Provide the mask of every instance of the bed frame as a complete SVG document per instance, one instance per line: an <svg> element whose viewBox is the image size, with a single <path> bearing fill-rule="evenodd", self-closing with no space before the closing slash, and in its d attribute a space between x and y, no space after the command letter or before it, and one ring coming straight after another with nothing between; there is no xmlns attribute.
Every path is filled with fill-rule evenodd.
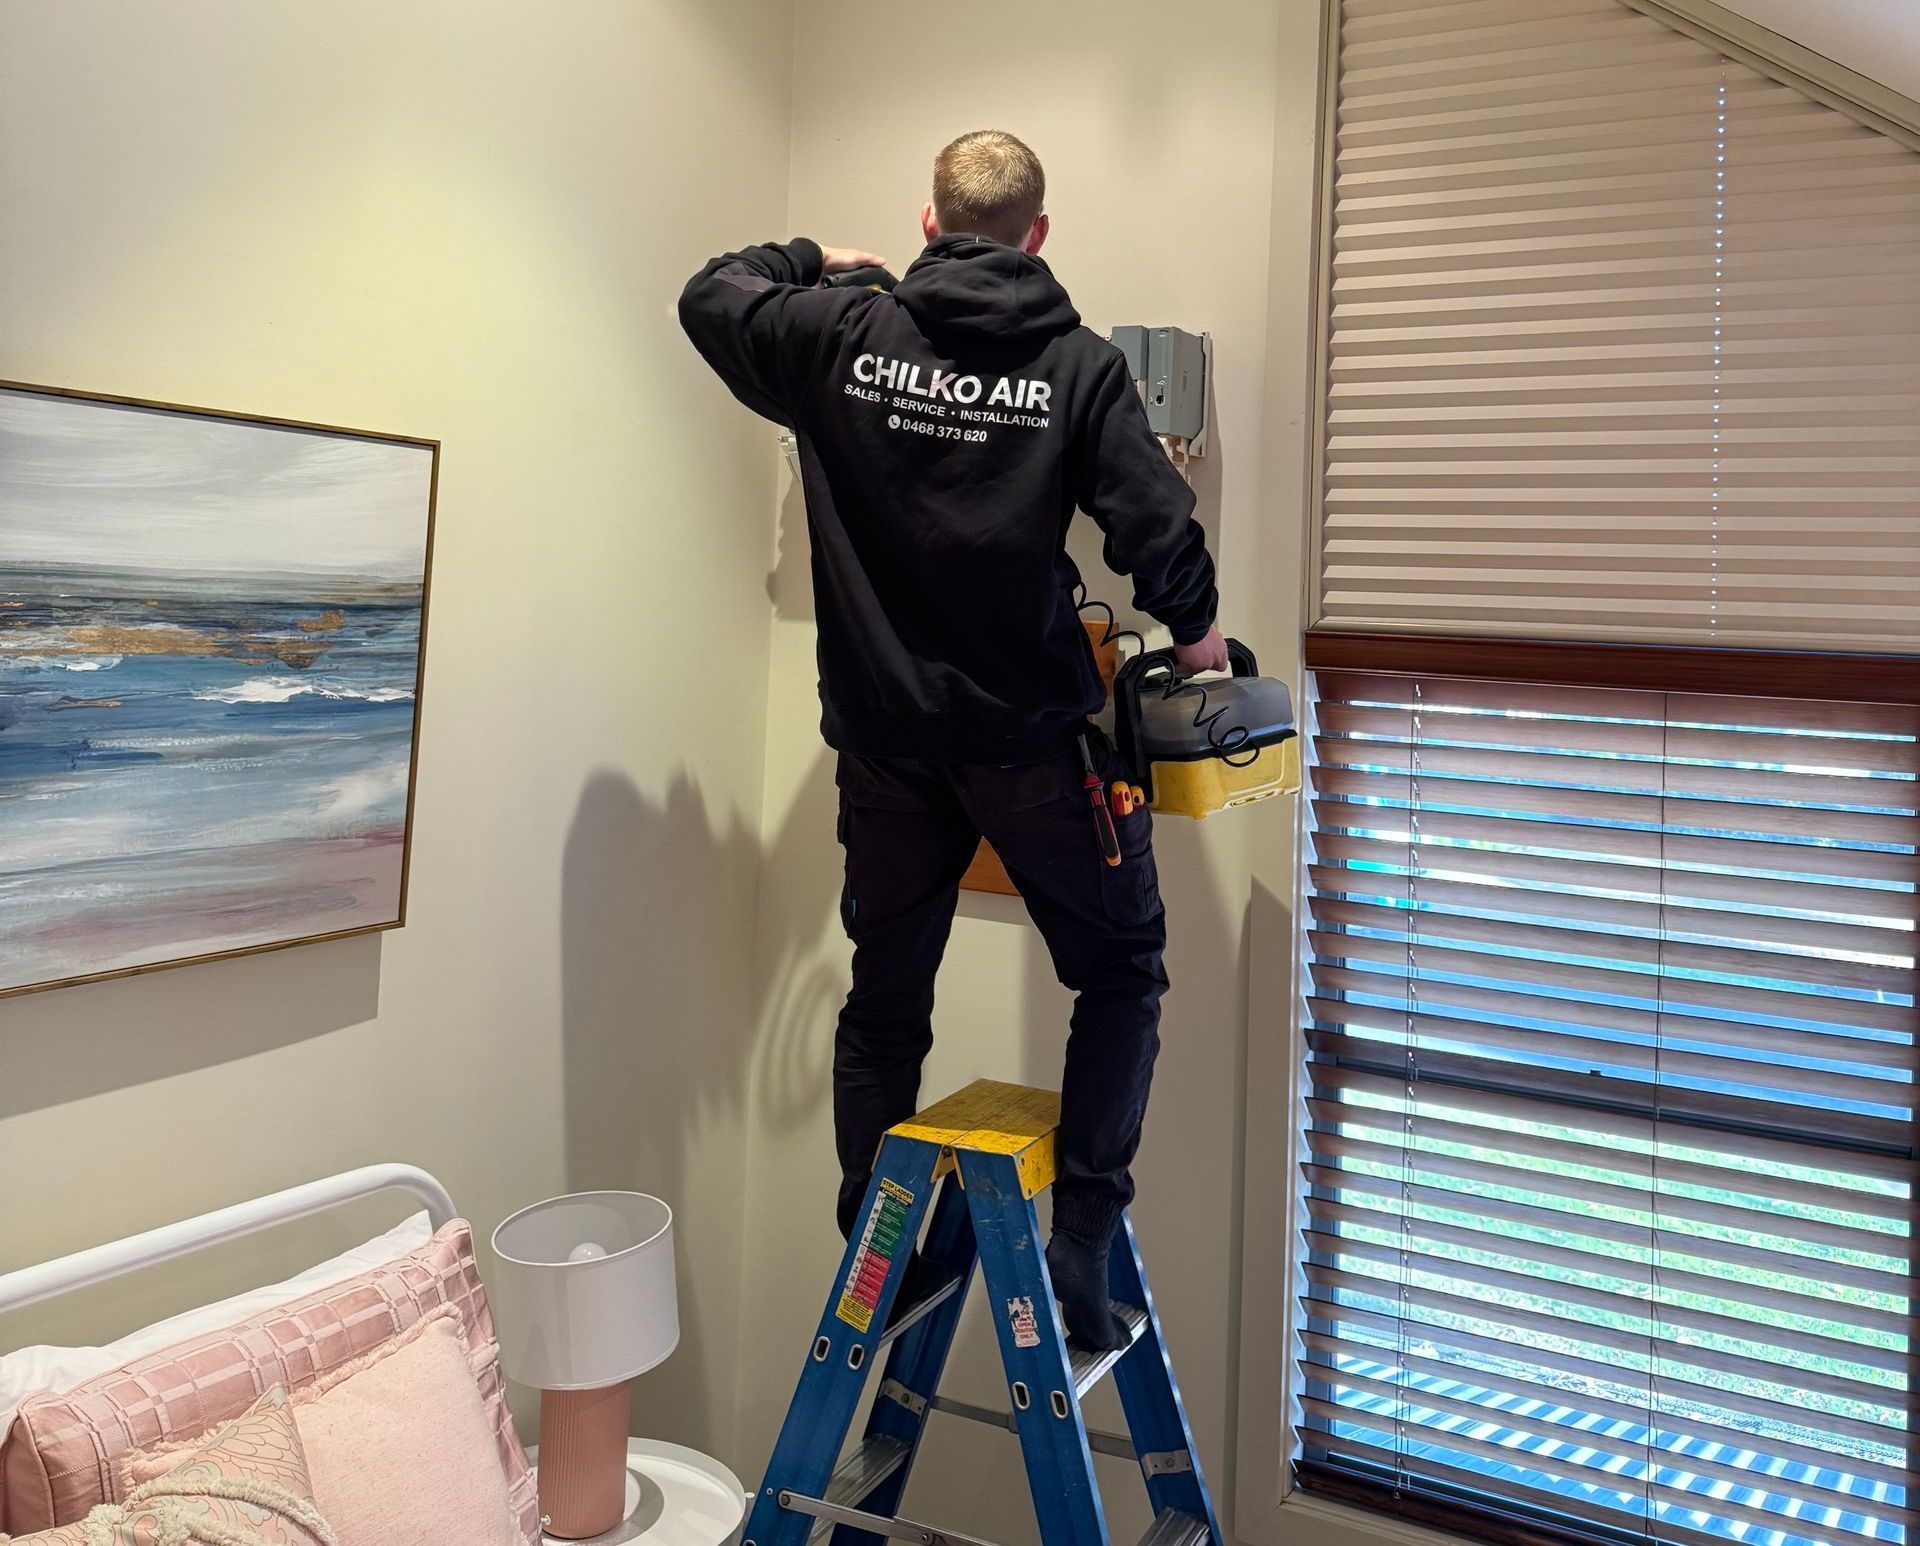
<svg viewBox="0 0 1920 1546"><path fill-rule="evenodd" d="M0 1275L0 1314L188 1255L195 1251L241 1238L389 1190L408 1193L426 1208L435 1231L456 1216L452 1201L445 1187L424 1169L390 1162L348 1171Z"/></svg>

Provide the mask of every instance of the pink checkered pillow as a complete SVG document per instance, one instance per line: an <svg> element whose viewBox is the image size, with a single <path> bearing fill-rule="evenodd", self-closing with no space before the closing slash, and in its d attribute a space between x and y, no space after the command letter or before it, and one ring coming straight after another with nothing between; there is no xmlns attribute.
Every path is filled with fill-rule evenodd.
<svg viewBox="0 0 1920 1546"><path fill-rule="evenodd" d="M285 1390L275 1387L241 1417L171 1454L154 1475L131 1487L125 1504L102 1503L82 1522L17 1539L17 1546L252 1546L336 1546L337 1537L313 1502L307 1463Z"/></svg>
<svg viewBox="0 0 1920 1546"><path fill-rule="evenodd" d="M124 1503L120 1460L133 1450L189 1439L240 1416L276 1384L296 1393L393 1339L441 1305L453 1305L460 1313L465 1350L493 1431L514 1513L527 1543L541 1541L536 1485L508 1413L491 1313L476 1266L470 1226L456 1219L418 1250L326 1290L136 1361L60 1395L35 1396L22 1407L3 1452L9 1529L22 1532L75 1523L100 1503Z"/></svg>

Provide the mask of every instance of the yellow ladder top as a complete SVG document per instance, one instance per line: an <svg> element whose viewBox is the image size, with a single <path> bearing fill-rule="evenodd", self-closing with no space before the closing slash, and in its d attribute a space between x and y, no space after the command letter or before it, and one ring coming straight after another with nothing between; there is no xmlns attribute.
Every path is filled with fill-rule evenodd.
<svg viewBox="0 0 1920 1546"><path fill-rule="evenodd" d="M1060 1112L1059 1092L981 1079L952 1094L891 1129L893 1135L938 1145L945 1151L964 1150L1014 1156L1025 1194L1031 1198L1053 1182L1055 1171L1055 1138ZM942 1160L942 1171L952 1167L951 1158Z"/></svg>

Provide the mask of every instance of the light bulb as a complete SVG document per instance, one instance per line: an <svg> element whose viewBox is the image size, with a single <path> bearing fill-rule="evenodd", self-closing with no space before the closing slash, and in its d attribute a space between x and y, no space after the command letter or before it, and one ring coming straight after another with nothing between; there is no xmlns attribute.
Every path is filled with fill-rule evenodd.
<svg viewBox="0 0 1920 1546"><path fill-rule="evenodd" d="M584 1242L572 1249L567 1258L570 1263L578 1263L604 1259L608 1253L604 1247L594 1242Z"/></svg>

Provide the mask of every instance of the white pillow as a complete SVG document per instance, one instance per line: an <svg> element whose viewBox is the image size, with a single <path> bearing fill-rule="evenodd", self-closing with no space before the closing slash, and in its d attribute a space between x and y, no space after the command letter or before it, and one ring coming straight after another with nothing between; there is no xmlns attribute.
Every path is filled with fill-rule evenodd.
<svg viewBox="0 0 1920 1546"><path fill-rule="evenodd" d="M264 1286L150 1325L103 1347L30 1346L0 1356L0 1443L4 1443L17 1410L28 1398L41 1393L60 1394L144 1356L326 1289L416 1250L430 1240L433 1228L424 1209L380 1236L282 1282Z"/></svg>

